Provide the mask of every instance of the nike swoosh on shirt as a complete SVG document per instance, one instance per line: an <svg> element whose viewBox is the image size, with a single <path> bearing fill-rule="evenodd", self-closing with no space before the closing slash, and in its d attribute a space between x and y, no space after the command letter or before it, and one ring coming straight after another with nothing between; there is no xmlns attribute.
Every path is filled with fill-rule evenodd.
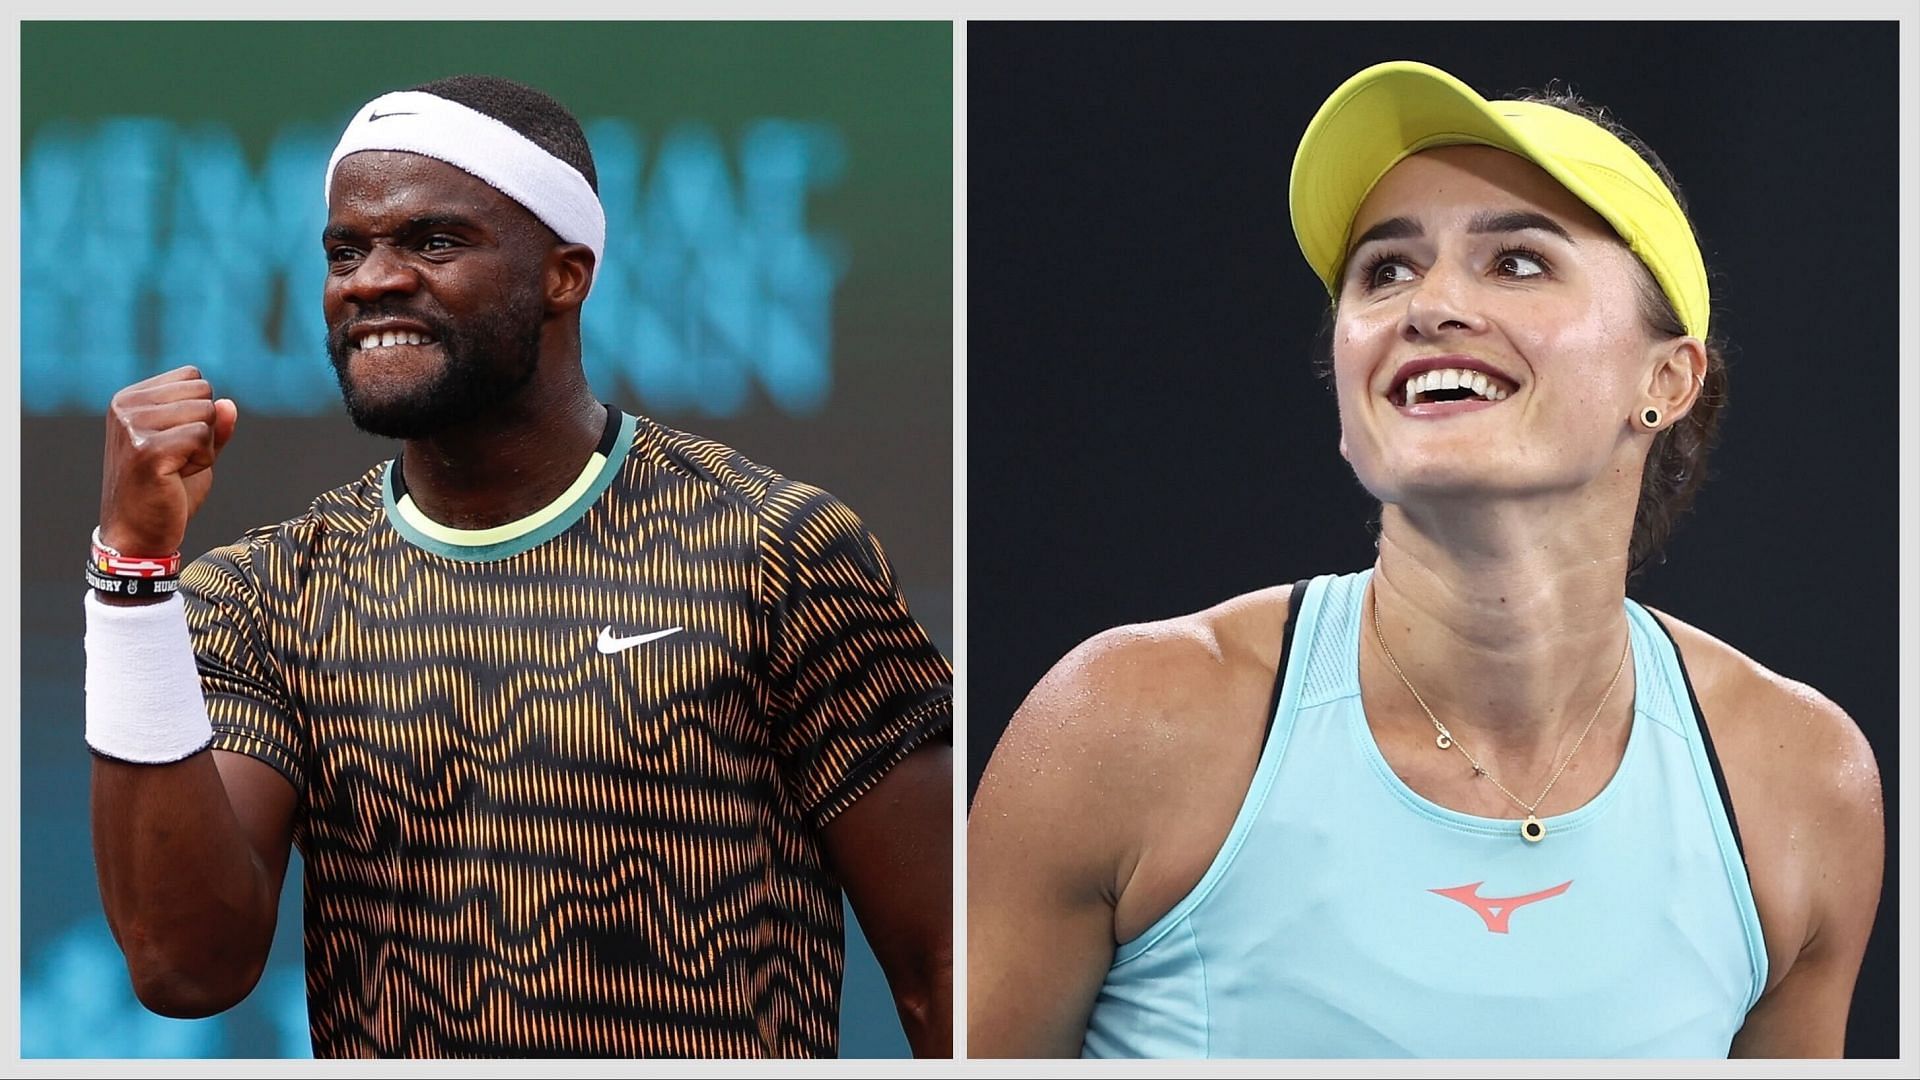
<svg viewBox="0 0 1920 1080"><path fill-rule="evenodd" d="M683 627L678 626L649 633L625 637L615 637L612 632L612 628L609 624L601 630L596 644L599 651L604 654L612 654L681 632Z"/></svg>
<svg viewBox="0 0 1920 1080"><path fill-rule="evenodd" d="M417 113L409 111L392 111L384 113L372 112L371 111L367 119L369 123L384 118L396 115L417 115Z"/></svg>

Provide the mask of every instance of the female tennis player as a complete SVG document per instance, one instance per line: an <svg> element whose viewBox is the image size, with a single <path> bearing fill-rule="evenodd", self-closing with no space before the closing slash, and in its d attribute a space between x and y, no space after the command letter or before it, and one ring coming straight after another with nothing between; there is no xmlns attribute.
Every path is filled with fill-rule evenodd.
<svg viewBox="0 0 1920 1080"><path fill-rule="evenodd" d="M1331 358L1346 461L1381 506L1378 557L1370 569L1269 588L1186 617L1106 631L1073 650L1033 689L996 750L971 813L970 1050L978 1056L1295 1057L1836 1057L1880 889L1884 836L1875 759L1849 716L1815 690L1768 671L1726 643L1626 597L1629 575L1656 552L1698 485L1726 386L1702 255L1675 185L1639 140L1579 100L1489 101L1434 67L1398 61L1359 72L1322 105L1297 150L1289 196L1299 246L1333 297Z"/></svg>

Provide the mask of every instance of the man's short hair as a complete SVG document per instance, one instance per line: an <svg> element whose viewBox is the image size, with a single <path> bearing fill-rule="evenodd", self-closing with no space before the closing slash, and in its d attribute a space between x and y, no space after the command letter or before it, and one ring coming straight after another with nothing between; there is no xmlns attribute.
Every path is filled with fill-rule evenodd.
<svg viewBox="0 0 1920 1080"><path fill-rule="evenodd" d="M498 120L577 170L597 195L597 177L589 145L578 121L563 105L541 91L515 81L496 76L465 74L440 79L409 88L453 101Z"/></svg>

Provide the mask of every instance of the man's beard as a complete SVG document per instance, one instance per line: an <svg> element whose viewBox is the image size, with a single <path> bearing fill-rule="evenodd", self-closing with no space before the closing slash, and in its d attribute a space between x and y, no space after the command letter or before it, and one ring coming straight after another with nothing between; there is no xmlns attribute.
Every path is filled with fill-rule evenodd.
<svg viewBox="0 0 1920 1080"><path fill-rule="evenodd" d="M328 333L327 348L350 418L359 429L378 436L405 440L429 437L496 412L530 382L538 366L542 313L536 296L510 296L502 307L458 325L417 312L370 310L358 321L385 316L403 317L426 327L445 356L445 363L430 380L398 397L374 398L355 385L347 370L353 351L351 323Z"/></svg>

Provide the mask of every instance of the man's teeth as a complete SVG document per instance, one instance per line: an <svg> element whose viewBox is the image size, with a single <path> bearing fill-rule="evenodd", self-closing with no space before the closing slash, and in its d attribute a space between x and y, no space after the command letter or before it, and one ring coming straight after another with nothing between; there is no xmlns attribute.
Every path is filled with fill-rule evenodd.
<svg viewBox="0 0 1920 1080"><path fill-rule="evenodd" d="M400 345L417 345L434 343L435 339L430 335L408 330L394 331L390 330L366 334L358 340L358 348L367 349Z"/></svg>
<svg viewBox="0 0 1920 1080"><path fill-rule="evenodd" d="M1465 389L1484 400L1499 401L1509 396L1509 392L1481 372L1463 369L1435 369L1411 377L1405 385L1404 404L1408 406L1419 403L1424 395L1440 390Z"/></svg>

